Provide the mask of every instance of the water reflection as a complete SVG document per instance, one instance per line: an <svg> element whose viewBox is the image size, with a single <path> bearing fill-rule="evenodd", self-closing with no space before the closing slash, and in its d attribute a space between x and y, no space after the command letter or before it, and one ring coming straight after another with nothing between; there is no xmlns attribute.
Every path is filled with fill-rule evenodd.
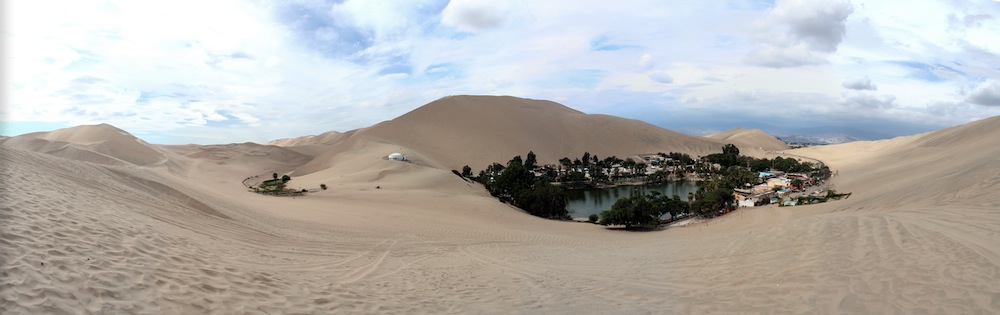
<svg viewBox="0 0 1000 315"><path fill-rule="evenodd" d="M627 197L634 191L643 194L648 194L655 191L668 196L678 195L682 200L687 200L687 195L696 191L697 187L694 182L684 181L661 184L636 186L620 186L612 188L602 189L590 189L568 190L567 193L568 200L567 205L567 209L572 217L587 217L591 214L598 214L604 210L610 209L613 204L620 198Z"/></svg>

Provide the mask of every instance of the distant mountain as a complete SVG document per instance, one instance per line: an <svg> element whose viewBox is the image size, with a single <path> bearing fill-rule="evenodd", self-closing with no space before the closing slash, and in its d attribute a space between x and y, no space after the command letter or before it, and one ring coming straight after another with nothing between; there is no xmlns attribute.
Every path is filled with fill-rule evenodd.
<svg viewBox="0 0 1000 315"><path fill-rule="evenodd" d="M758 122L743 121L739 122L727 123L717 126L708 126L697 128L684 128L678 129L688 134L704 136L718 132L721 128L751 128L758 129L783 141L790 143L813 144L834 144L850 142L888 139L903 134L888 134L866 128L831 125L826 125L806 127L782 126L775 126Z"/></svg>
<svg viewBox="0 0 1000 315"><path fill-rule="evenodd" d="M892 135L872 130L868 128L837 126L826 125L804 128L799 128L784 132L777 133L782 140L798 143L829 144L834 144L858 141L879 140L892 138L899 135Z"/></svg>
<svg viewBox="0 0 1000 315"><path fill-rule="evenodd" d="M809 136L803 135L787 135L777 136L777 138L787 143L796 144L817 144L822 145L846 143L848 142L869 140L846 135L829 134L831 135L813 135Z"/></svg>
<svg viewBox="0 0 1000 315"><path fill-rule="evenodd" d="M728 131L707 135L705 137L726 142L731 142L739 147L746 148L760 148L766 150L784 150L790 148L787 144L779 139L770 135L759 129L737 128Z"/></svg>
<svg viewBox="0 0 1000 315"><path fill-rule="evenodd" d="M433 165L446 169L460 169L467 164L478 171L495 162L504 163L516 155L523 156L532 150L541 164L556 163L562 157L577 158L588 152L601 158L613 155L624 157L641 153L674 152L702 155L721 151L723 143L718 140L682 134L661 128L642 121L611 116L586 114L554 102L505 96L450 96L432 102L394 119L367 128L341 133L330 144L334 148L299 170L304 174L326 168L344 152L356 151L366 142L389 144L409 157L412 153L423 157Z"/></svg>

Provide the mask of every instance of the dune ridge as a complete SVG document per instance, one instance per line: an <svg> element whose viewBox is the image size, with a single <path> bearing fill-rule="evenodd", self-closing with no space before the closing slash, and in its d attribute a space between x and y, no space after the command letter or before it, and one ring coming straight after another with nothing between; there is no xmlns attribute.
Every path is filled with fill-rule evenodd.
<svg viewBox="0 0 1000 315"><path fill-rule="evenodd" d="M332 142L282 146L249 144L165 146L146 145L168 162L140 165L124 161L136 141L111 142L86 134L93 127L41 134L1 144L0 231L0 313L506 313L1000 313L1000 215L1000 116L935 132L880 141L857 142L762 154L812 157L823 160L839 174L831 180L835 189L854 193L849 199L813 206L744 208L724 217L685 227L637 234L594 225L538 219L497 201L477 185L449 173L459 158L505 156L523 149L519 144L503 144L498 152L458 151L448 156L446 150L487 148L486 144L463 140L442 130L427 126L442 125L481 141L527 141L529 145L559 143L547 137L523 138L540 132L579 142L544 150L549 156L598 146L611 152L672 143L679 148L713 150L723 142L695 137L681 137L637 121L588 115L540 101L482 97L457 97L407 117L339 135ZM240 181L251 175L273 172L294 174L290 186L317 190L296 199L249 194ZM58 141L93 150L93 145L113 146L117 163L100 163L89 156L62 156L37 149ZM631 132L635 139L623 145L595 145L589 140L612 141L591 128L612 135ZM402 149L413 159L410 163L384 160L384 153ZM606 123L608 128L571 127L580 122ZM509 135L498 132L506 125L526 130ZM522 117L532 123L556 121L539 125L516 125ZM524 117L526 111L537 111L542 118ZM46 141L24 146L32 138ZM129 139L113 132L104 136Z"/></svg>
<svg viewBox="0 0 1000 315"><path fill-rule="evenodd" d="M317 135L312 135L288 138L275 139L268 142L267 145L272 145L286 147L322 144L331 144L341 137L344 134L336 131L330 131Z"/></svg>
<svg viewBox="0 0 1000 315"><path fill-rule="evenodd" d="M741 148L756 148L767 151L773 151L791 149L788 145L776 137L769 135L763 131L755 128L751 129L747 128L737 128L727 131L706 135L706 138L714 139L727 142L731 142Z"/></svg>
<svg viewBox="0 0 1000 315"><path fill-rule="evenodd" d="M79 159L102 164L116 164L120 161L136 165L147 165L164 162L165 158L162 153L144 141L122 130L107 124L85 125L62 129L50 132L36 132L13 137L4 142L5 145L18 147L64 157Z"/></svg>
<svg viewBox="0 0 1000 315"><path fill-rule="evenodd" d="M397 149L425 157L428 165L448 169L459 169L466 164L480 171L493 162L505 163L515 155L523 155L532 150L540 163L556 164L563 157L580 157L586 151L601 158L612 155L623 157L644 153L656 153L664 150L699 155L720 152L724 142L677 133L640 121L604 115L585 114L555 102L503 96L463 96L446 97L432 102L392 120L342 134L337 140L354 145L351 139L355 138L397 146Z"/></svg>

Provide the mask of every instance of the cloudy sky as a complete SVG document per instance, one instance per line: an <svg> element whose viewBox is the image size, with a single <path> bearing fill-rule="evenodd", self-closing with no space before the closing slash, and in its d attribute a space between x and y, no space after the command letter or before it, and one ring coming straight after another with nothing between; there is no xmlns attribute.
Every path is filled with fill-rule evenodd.
<svg viewBox="0 0 1000 315"><path fill-rule="evenodd" d="M1000 114L1000 1L629 1L312 0L296 1L54 1L4 1L3 134L10 135L82 124L110 123L154 143L221 143L255 141L360 128L393 118L443 96L459 94L507 95L553 100L582 111L635 118L678 131L692 133L756 126L773 133L852 133L886 137L928 131Z"/></svg>

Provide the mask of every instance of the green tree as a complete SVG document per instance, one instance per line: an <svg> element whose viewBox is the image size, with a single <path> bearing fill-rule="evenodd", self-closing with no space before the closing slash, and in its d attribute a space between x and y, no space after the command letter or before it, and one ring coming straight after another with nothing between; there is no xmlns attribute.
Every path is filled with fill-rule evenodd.
<svg viewBox="0 0 1000 315"><path fill-rule="evenodd" d="M715 184L719 187L723 187L731 189L740 188L746 188L746 184L753 185L759 183L759 176L743 167L737 166L731 166L722 170L720 176L715 180Z"/></svg>
<svg viewBox="0 0 1000 315"><path fill-rule="evenodd" d="M804 181L798 178L796 178L792 180L790 184L794 187L795 187L801 190L803 188L804 182Z"/></svg>
<svg viewBox="0 0 1000 315"><path fill-rule="evenodd" d="M723 148L723 155L739 156L740 152L738 148L733 144L726 144Z"/></svg>
<svg viewBox="0 0 1000 315"><path fill-rule="evenodd" d="M288 175L283 175L281 178L282 182L284 183L290 181L291 177Z"/></svg>
<svg viewBox="0 0 1000 315"><path fill-rule="evenodd" d="M462 176L465 177L471 177L472 175L472 170L470 166L466 165L465 165L462 170Z"/></svg>
<svg viewBox="0 0 1000 315"><path fill-rule="evenodd" d="M547 181L537 181L534 185L522 189L514 193L514 205L531 214L536 216L553 219L563 219L568 216L568 212L565 207L567 203L566 194L562 187L549 184Z"/></svg>
<svg viewBox="0 0 1000 315"><path fill-rule="evenodd" d="M320 184L320 188L323 190L327 190L328 188L326 184Z"/></svg>
<svg viewBox="0 0 1000 315"><path fill-rule="evenodd" d="M626 229L632 229L638 227L646 228L659 226L659 217L663 214L651 200L653 198L637 193L633 193L630 197L618 199L610 210L601 211L601 224L606 225L624 225Z"/></svg>
<svg viewBox="0 0 1000 315"><path fill-rule="evenodd" d="M508 167L512 164L519 164L523 166L525 164L523 161L523 160L520 155L517 155L508 162Z"/></svg>
<svg viewBox="0 0 1000 315"><path fill-rule="evenodd" d="M636 162L630 158L628 158L620 164L626 169L633 170L633 172L636 165Z"/></svg>
<svg viewBox="0 0 1000 315"><path fill-rule="evenodd" d="M517 157L508 163L508 166L496 177L488 188L493 195L498 197L502 200L510 200L514 198L515 194L530 187L534 181L534 177L530 170L524 167L520 159Z"/></svg>
<svg viewBox="0 0 1000 315"><path fill-rule="evenodd" d="M273 179L278 179L278 174L276 173L271 174L273 175Z"/></svg>
<svg viewBox="0 0 1000 315"><path fill-rule="evenodd" d="M565 157L559 160L559 161L562 166L566 169L570 169L573 163L568 157Z"/></svg>
<svg viewBox="0 0 1000 315"><path fill-rule="evenodd" d="M486 172L487 175L492 176L497 176L502 173L505 168L504 166L498 163L494 162L494 163L487 167Z"/></svg>
<svg viewBox="0 0 1000 315"><path fill-rule="evenodd" d="M529 151L524 162L525 167L532 170L537 167L536 166L537 161L536 159L536 155L532 152L534 151Z"/></svg>
<svg viewBox="0 0 1000 315"><path fill-rule="evenodd" d="M582 166L585 168L587 168L591 162L591 156L589 152L585 152L582 157L581 162L582 160Z"/></svg>

